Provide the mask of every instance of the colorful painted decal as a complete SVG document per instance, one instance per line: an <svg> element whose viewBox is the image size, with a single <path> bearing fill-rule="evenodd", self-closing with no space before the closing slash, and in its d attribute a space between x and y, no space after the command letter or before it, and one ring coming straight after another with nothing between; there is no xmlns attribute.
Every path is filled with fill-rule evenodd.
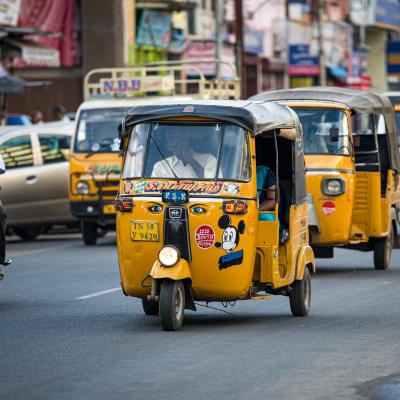
<svg viewBox="0 0 400 400"><path fill-rule="evenodd" d="M334 202L329 200L330 201L325 201L322 205L322 213L325 215L332 215L335 211L336 207Z"/></svg>
<svg viewBox="0 0 400 400"><path fill-rule="evenodd" d="M113 174L120 175L120 166L118 165L110 165L94 164L87 167L86 172L95 174L96 175L100 175Z"/></svg>
<svg viewBox="0 0 400 400"><path fill-rule="evenodd" d="M218 225L221 229L225 229L222 235L222 242L216 242L215 247L223 249L227 253L225 256L221 256L219 260L219 270L224 269L232 266L241 264L243 260L243 249L235 252L233 250L237 248L240 239L240 235L245 232L245 223L242 219L239 223L237 228L231 225L231 217L228 215L224 215L219 218Z"/></svg>
<svg viewBox="0 0 400 400"><path fill-rule="evenodd" d="M164 190L185 190L192 194L224 194L223 189L224 186L236 186L238 187L234 190L231 188L235 193L239 193L240 188L239 185L227 185L221 182L210 182L210 183L190 181L173 182L163 181L142 181L134 184L133 190L132 194L136 194L155 193L160 192Z"/></svg>
<svg viewBox="0 0 400 400"><path fill-rule="evenodd" d="M196 229L195 236L195 241L198 246L202 249L208 249L212 247L214 243L215 239L215 233L212 227L208 225L201 225Z"/></svg>
<svg viewBox="0 0 400 400"><path fill-rule="evenodd" d="M221 194L224 195L229 195L233 196L239 194L240 190L240 186L237 184L223 184Z"/></svg>

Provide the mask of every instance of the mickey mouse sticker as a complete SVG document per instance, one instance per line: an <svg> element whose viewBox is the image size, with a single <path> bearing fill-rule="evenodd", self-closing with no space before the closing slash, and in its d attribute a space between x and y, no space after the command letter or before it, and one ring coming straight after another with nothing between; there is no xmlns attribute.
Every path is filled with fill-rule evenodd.
<svg viewBox="0 0 400 400"><path fill-rule="evenodd" d="M240 239L240 235L245 232L245 223L242 219L239 223L237 227L231 225L231 217L228 215L224 215L219 218L218 224L219 228L224 229L222 236L222 242L216 242L215 246L225 251L226 255L220 257L219 262L219 270L224 269L232 266L241 264L243 260L243 250L234 251L238 246Z"/></svg>

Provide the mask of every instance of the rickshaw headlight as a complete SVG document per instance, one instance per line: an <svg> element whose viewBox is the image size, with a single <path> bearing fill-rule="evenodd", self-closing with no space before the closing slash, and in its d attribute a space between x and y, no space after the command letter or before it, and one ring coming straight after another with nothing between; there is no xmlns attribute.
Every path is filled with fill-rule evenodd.
<svg viewBox="0 0 400 400"><path fill-rule="evenodd" d="M323 179L322 184L322 192L326 195L334 196L337 195L343 194L345 191L345 181L341 179L337 178L333 178L335 179Z"/></svg>
<svg viewBox="0 0 400 400"><path fill-rule="evenodd" d="M168 245L169 246L164 246L160 251L158 257L161 264L166 267L171 267L173 266L179 261L180 257L179 251L176 247Z"/></svg>
<svg viewBox="0 0 400 400"><path fill-rule="evenodd" d="M85 195L89 194L90 190L90 187L88 183L83 181L79 181L76 185L76 192L81 195Z"/></svg>

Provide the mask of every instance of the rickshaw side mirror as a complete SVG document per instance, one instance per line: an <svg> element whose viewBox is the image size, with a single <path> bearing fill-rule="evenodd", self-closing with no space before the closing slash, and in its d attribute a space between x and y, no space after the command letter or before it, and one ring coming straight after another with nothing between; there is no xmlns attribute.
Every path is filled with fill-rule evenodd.
<svg viewBox="0 0 400 400"><path fill-rule="evenodd" d="M125 121L124 121L118 125L118 130L119 144L119 148L122 152L123 148L124 140L125 136L125 132L126 128L125 125Z"/></svg>
<svg viewBox="0 0 400 400"><path fill-rule="evenodd" d="M331 127L329 132L330 136L330 141L333 142L338 142L339 140L339 129L336 127Z"/></svg>

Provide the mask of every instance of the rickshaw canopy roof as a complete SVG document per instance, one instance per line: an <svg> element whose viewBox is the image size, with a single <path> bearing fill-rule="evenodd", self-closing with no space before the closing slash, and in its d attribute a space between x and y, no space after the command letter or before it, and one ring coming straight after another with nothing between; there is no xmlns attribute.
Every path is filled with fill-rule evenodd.
<svg viewBox="0 0 400 400"><path fill-rule="evenodd" d="M389 98L383 95L358 90L334 87L314 87L310 88L302 88L274 91L261 93L251 97L250 100L263 101L304 101L317 102L319 101L337 103L347 106L352 112L356 113L383 114L385 119L387 130L387 135L390 148L389 152L391 165L394 170L400 171L400 159L398 149L397 131L394 112L392 104Z"/></svg>
<svg viewBox="0 0 400 400"><path fill-rule="evenodd" d="M142 122L161 119L171 117L204 117L233 123L242 127L257 135L276 129L295 129L297 132L300 128L300 124L297 116L289 107L275 103L265 103L250 101L227 100L223 101L200 101L161 102L153 105L138 106L130 109L125 119L125 126L127 127ZM281 136L287 138L294 140L296 135L290 136Z"/></svg>

